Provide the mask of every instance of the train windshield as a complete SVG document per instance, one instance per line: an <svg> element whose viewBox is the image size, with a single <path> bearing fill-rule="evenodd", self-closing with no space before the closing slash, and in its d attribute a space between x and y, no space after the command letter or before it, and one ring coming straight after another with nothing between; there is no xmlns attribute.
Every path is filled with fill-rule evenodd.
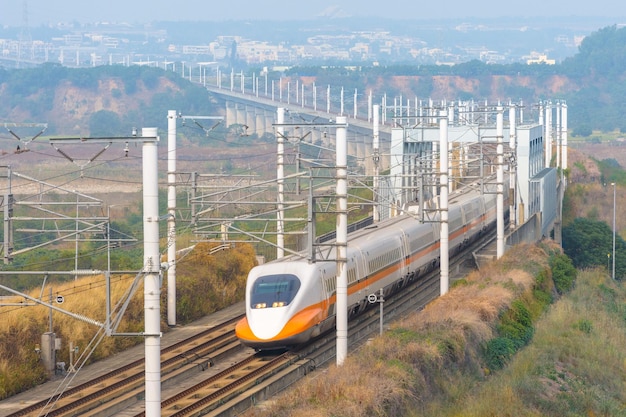
<svg viewBox="0 0 626 417"><path fill-rule="evenodd" d="M301 284L299 279L294 274L277 274L259 277L254 283L251 294L251 307L257 309L262 308L281 307L286 306L292 301L299 289Z"/></svg>

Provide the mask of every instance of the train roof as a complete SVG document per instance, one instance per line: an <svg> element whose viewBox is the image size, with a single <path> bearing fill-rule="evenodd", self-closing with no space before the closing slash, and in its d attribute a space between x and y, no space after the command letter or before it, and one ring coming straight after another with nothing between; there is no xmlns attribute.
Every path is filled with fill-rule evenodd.
<svg viewBox="0 0 626 417"><path fill-rule="evenodd" d="M449 207L463 204L482 195L492 195L494 199L496 186L495 179L495 174L484 178L482 182L476 181L455 190L449 194ZM354 231L348 234L348 240L354 240L364 236L372 232L373 230L386 228L406 221L412 218L415 222L422 223L420 217L415 211L408 210L400 215L371 224ZM267 262L283 262L287 261L300 262L308 262L309 251L303 251L296 254L290 254L278 260ZM334 258L334 249L329 245L336 240L332 239L326 242L329 246L328 252L332 255L331 258ZM436 208L438 203L431 201L429 206ZM435 218L432 214L426 222L432 222ZM318 263L325 260L317 259ZM508 181L506 175L504 181Z"/></svg>

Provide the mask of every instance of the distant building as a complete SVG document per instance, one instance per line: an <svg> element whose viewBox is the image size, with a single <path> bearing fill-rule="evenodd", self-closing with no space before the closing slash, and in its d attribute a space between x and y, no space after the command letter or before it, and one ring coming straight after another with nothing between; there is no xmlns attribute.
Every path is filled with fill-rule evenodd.
<svg viewBox="0 0 626 417"><path fill-rule="evenodd" d="M211 48L209 45L184 45L182 49L182 53L185 54L206 55L208 55L212 53Z"/></svg>
<svg viewBox="0 0 626 417"><path fill-rule="evenodd" d="M530 57L526 60L527 65L534 64L540 64L555 65L556 61L553 59L548 59L547 55L546 54L542 54L532 53Z"/></svg>

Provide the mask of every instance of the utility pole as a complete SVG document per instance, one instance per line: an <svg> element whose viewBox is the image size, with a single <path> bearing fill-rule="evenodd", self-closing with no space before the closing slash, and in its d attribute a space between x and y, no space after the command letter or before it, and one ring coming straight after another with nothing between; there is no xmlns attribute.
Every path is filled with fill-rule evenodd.
<svg viewBox="0 0 626 417"><path fill-rule="evenodd" d="M23 46L27 43L31 46L31 59L34 59L32 45L32 38L30 32L29 26L28 11L28 1L24 0L22 2L23 9L22 18L22 27L20 33L18 44L18 53L16 67L20 68L21 64L22 50Z"/></svg>
<svg viewBox="0 0 626 417"><path fill-rule="evenodd" d="M336 146L336 157L337 183L336 187L337 203L336 240L337 252L337 307L336 318L337 346L336 361L338 366L342 366L347 356L348 321L347 286L348 282L347 275L347 160L347 143L346 128L347 118L344 116L337 117Z"/></svg>
<svg viewBox="0 0 626 417"><path fill-rule="evenodd" d="M516 227L518 221L517 216L517 174L517 163L516 154L517 150L516 137L517 133L516 122L516 107L513 103L509 103L509 146L511 151L511 155L509 163L509 194L510 204L509 202L510 210L510 228L513 229Z"/></svg>
<svg viewBox="0 0 626 417"><path fill-rule="evenodd" d="M144 218L144 288L145 354L145 403L146 417L156 417L161 415L161 386L160 343L161 334L160 325L160 290L161 270L159 244L158 181L158 164L157 141L152 140L143 142L142 152L143 166L143 196ZM155 138L157 134L157 128L142 128L142 137Z"/></svg>
<svg viewBox="0 0 626 417"><path fill-rule="evenodd" d="M142 142L143 178L143 192L144 264L143 268L144 280L144 332L136 335L143 336L145 341L145 411L147 417L159 417L161 413L161 403L160 330L160 299L161 269L159 245L158 182L158 175L157 128L143 128L141 136L97 138L51 138L49 143L72 143L123 142L127 143L131 141Z"/></svg>
<svg viewBox="0 0 626 417"><path fill-rule="evenodd" d="M449 289L449 234L448 211L448 196L449 192L448 185L448 169L449 165L448 144L448 118L445 110L441 110L439 115L440 137L440 221L441 225L440 232L440 295L446 294Z"/></svg>
<svg viewBox="0 0 626 417"><path fill-rule="evenodd" d="M504 181L503 162L503 108L498 105L496 118L497 154L496 180L497 182L497 204L496 208L497 214L496 218L497 226L497 259L499 259L503 256L505 251L504 226L504 204L503 185Z"/></svg>
<svg viewBox="0 0 626 417"><path fill-rule="evenodd" d="M380 110L379 105L373 105L372 114L373 112L373 159L374 165L373 188L373 199L374 203L373 208L373 221L376 222L380 221L379 180L380 159L379 150L379 116Z"/></svg>
<svg viewBox="0 0 626 417"><path fill-rule="evenodd" d="M176 214L176 162L177 156L176 133L176 124L177 114L175 110L169 110L167 115L168 123L168 168L167 172L168 190L167 205L168 209L167 222L167 260L168 264L167 275L167 321L169 326L175 326L177 322L176 317Z"/></svg>
<svg viewBox="0 0 626 417"><path fill-rule="evenodd" d="M177 206L176 201L177 189L176 191L177 157L177 119L192 119L194 123L204 130L207 135L211 131L223 120L223 117L201 116L186 116L180 115L174 110L169 110L167 115L168 123L168 155L167 159L168 163L167 179L168 183L168 195L167 200L168 204L167 225L167 280L168 284L167 289L167 318L168 326L174 327L177 323L176 314L176 254L177 250L176 241L176 212ZM202 119L218 120L211 128L206 128L197 121Z"/></svg>
<svg viewBox="0 0 626 417"><path fill-rule="evenodd" d="M616 245L616 182L612 183L613 189L613 225L612 230L613 228L612 245L612 279L615 280L615 271L616 255L615 251Z"/></svg>
<svg viewBox="0 0 626 417"><path fill-rule="evenodd" d="M277 222L276 226L277 232L277 259L284 257L284 142L285 136L284 138L285 108L281 107L277 109L277 185L278 189L277 194Z"/></svg>

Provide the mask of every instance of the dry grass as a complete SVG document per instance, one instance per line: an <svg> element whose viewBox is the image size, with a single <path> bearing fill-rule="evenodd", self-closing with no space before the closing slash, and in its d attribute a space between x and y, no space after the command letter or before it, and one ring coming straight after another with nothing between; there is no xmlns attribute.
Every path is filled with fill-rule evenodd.
<svg viewBox="0 0 626 417"><path fill-rule="evenodd" d="M3 307L0 311L2 318L0 322L0 357L6 362L4 375L16 375L15 363L24 362L35 365L27 373L37 381L45 380L45 373L35 353L35 346L41 342L41 334L50 330L50 309L39 304L23 307ZM57 294L65 296L63 304L54 304L56 307L103 323L105 318L105 281L103 275L79 279L69 283L50 283L42 291L38 289L30 292L31 297L38 298L42 293L44 302L48 302L51 288L54 298ZM52 311L53 330L62 341L62 350L58 352L58 361L69 362L69 341L84 349L97 332L98 327L85 321L81 321L57 311ZM130 340L106 338L96 351L92 361L136 343ZM112 278L111 295L113 304L119 300L134 277L124 276ZM13 384L15 379L10 377L2 383L3 391L8 394L18 392L20 387ZM141 312L139 301L136 296L128 313L137 317ZM124 320L122 324L122 330L131 328L132 321ZM28 302L23 304L33 304Z"/></svg>
<svg viewBox="0 0 626 417"><path fill-rule="evenodd" d="M253 250L249 245L240 245L233 249L209 255L210 244L198 244L190 254L177 265L177 314L182 324L242 300L246 275L255 262ZM48 377L35 351L35 346L40 343L42 333L49 331L49 308L39 305L26 307L0 307L0 399L22 391L44 381ZM44 301L48 301L51 286L54 295L64 295L64 303L56 306L65 310L104 323L106 314L105 302L106 296L104 276L95 276L76 280L68 283L50 283L43 289L34 290L30 295L36 298L43 294ZM94 337L100 327L54 310L53 315L53 330L63 343L62 349L57 354L57 361L64 361L69 364L69 344L70 340L82 352ZM133 297L117 331L127 333L143 331L143 288L140 284ZM88 363L101 359L141 342L140 337L105 337L89 358ZM120 276L111 278L111 301L113 306L123 298L135 276ZM165 321L167 288L165 279L161 292L162 330L167 331L168 327Z"/></svg>
<svg viewBox="0 0 626 417"><path fill-rule="evenodd" d="M0 398L4 398L44 381L47 377L39 358L35 352L35 347L40 344L42 333L49 331L50 315L51 309L41 305L22 307L0 307L0 370ZM104 322L105 316L105 281L103 276L94 276L67 283L51 283L44 288L43 293L40 289L29 292L31 297L38 298L43 294L44 301L48 302L51 287L54 297L58 294L64 296L64 303L54 305L72 313L80 314L93 320ZM57 311L52 311L53 332L62 340L62 350L58 352L57 361L69 362L69 345L70 341L81 349L81 353L96 334L98 327L85 321L81 321ZM137 343L137 339L121 338L105 338L89 360L94 361ZM126 276L112 279L111 294L112 302L116 303L120 299L134 277ZM130 305L127 317L141 317L140 296L135 296ZM119 331L137 331L140 324L132 320L123 320Z"/></svg>
<svg viewBox="0 0 626 417"><path fill-rule="evenodd" d="M350 417L355 416L438 415L447 403L463 400L471 388L486 377L480 353L484 342L494 337L495 323L516 298L530 297L536 283L533 274L539 272L548 273L547 253L535 245L522 245L513 249L502 259L471 275L460 285L453 287L448 294L433 301L422 311L397 322L385 334L349 357L340 368L332 366L327 370L305 380L294 389L265 407L249 411L249 416L333 416Z"/></svg>
<svg viewBox="0 0 626 417"><path fill-rule="evenodd" d="M551 290L546 252L556 251L555 245L545 244L537 246L522 246L511 251L504 258L475 274L432 303L423 311L397 323L384 335L348 358L341 368L331 366L328 370L315 374L272 403L249 412L249 416L397 416L483 417L488 416L625 416L626 392L626 303L626 291L621 284L612 281L601 271L582 271L573 292L557 301L547 313L536 313L535 334L532 343L521 350L501 372L489 373L483 368L480 353L481 345L494 336L494 325L516 299L532 304L532 294L539 282L544 290Z"/></svg>
<svg viewBox="0 0 626 417"><path fill-rule="evenodd" d="M344 364L341 373L331 369L315 378L308 380L306 384L300 384L288 393L272 407L262 411L258 410L258 415L269 416L320 416L339 415L348 417L373 416L386 416L391 409L393 415L402 411L402 407L395 408L389 404L401 404L406 398L411 396L411 388L414 382L409 370L395 364L380 360L373 360L366 363L360 358L349 358Z"/></svg>
<svg viewBox="0 0 626 417"><path fill-rule="evenodd" d="M551 309L544 319L537 323L533 343L519 353L507 368L489 380L467 397L465 403L452 406L457 411L440 415L463 416L485 416L489 415L508 416L614 416L623 415L626 402L626 353L623 348L626 343L626 293L622 286L613 282L601 271L583 271L578 277L576 287L571 294L558 301Z"/></svg>

